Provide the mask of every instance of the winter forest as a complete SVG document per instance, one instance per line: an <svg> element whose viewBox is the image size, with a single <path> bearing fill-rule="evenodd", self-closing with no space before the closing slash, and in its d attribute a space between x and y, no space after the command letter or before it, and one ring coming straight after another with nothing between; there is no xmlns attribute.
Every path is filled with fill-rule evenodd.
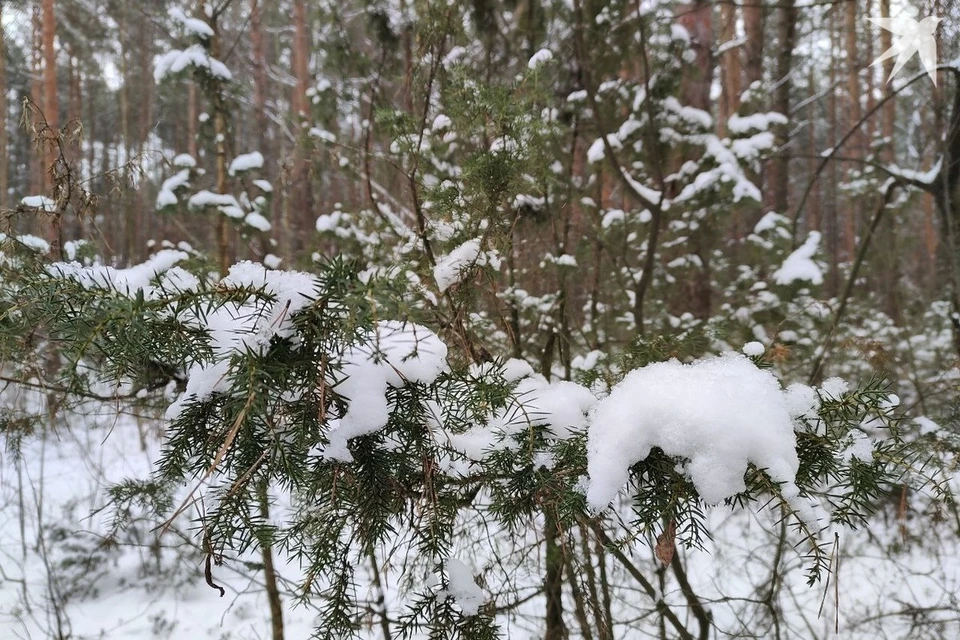
<svg viewBox="0 0 960 640"><path fill-rule="evenodd" d="M954 0L3 0L0 17L0 639L420 639L944 639L960 632L960 225L960 5Z"/></svg>

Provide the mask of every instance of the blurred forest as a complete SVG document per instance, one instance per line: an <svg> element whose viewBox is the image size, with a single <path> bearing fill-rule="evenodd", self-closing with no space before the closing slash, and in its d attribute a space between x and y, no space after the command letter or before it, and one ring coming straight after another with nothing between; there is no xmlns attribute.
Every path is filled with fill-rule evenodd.
<svg viewBox="0 0 960 640"><path fill-rule="evenodd" d="M734 206L723 223L711 226L709 246L731 247L769 210L797 219L801 229L822 231L827 262L826 293L836 295L875 207L879 184L890 166L922 172L932 167L951 119L952 83L941 70L936 89L917 84L886 101L896 83L885 83L895 60L871 67L870 62L891 46L893 34L866 20L890 13L890 2L786 2L677 4L677 22L695 35L698 57L686 64L682 102L712 114L715 134L724 136L729 116L770 110L788 115L789 122L776 127L777 149L752 178L763 193L762 201ZM224 95L224 143L229 157L256 150L265 156L263 176L277 187L269 207L277 253L294 262L333 248L315 235L316 217L339 210L359 211L387 201L395 210L413 204L409 178L389 157L394 118L425 119L424 84L450 82L430 69L431 46L421 31L425 13L441 9L412 2L333 2L233 0L213 4L214 44L234 78ZM0 206L12 210L23 196L48 193L51 161L30 124L39 118L71 134L63 153L98 202L95 216L69 218L69 235L96 240L104 253L122 263L143 259L157 240L212 242L214 230L196 216L177 216L154 205L174 155L188 152L211 176L216 170L214 106L208 89L195 79L155 82L154 59L190 38L167 11L184 3L159 0L3 2L3 63L0 74L5 125L0 143ZM559 61L548 70L551 96L540 96L567 121L575 117L568 96L608 77L636 83L644 78L643 44L630 34L591 28L586 52L579 46L566 3L474 1L449 5L446 18L455 27L441 45L443 53L467 44L471 69L492 84L510 85L541 45L549 44ZM916 190L879 223L867 290L878 293L883 311L896 321L916 302L937 295L951 279L945 255L950 245L931 190ZM591 209L628 208L629 195L611 170L590 164L586 155L600 125L590 117L578 118L562 161L574 194L545 215L562 213L574 241L589 244ZM935 34L942 63L958 58L956 25L948 19ZM709 307L707 290L691 296L681 290L673 307L703 316ZM587 23L610 24L615 4L584 2ZM916 8L924 15L954 16L958 8L942 0ZM228 243L231 258L256 255L249 242L233 234ZM532 244L543 238L535 221L522 233ZM33 221L8 215L7 222L27 230ZM900 79L921 71L915 57ZM203 17L202 2L182 8ZM705 289L709 274L689 278ZM330 131L333 143L315 134ZM615 10L629 14L630 2Z"/></svg>

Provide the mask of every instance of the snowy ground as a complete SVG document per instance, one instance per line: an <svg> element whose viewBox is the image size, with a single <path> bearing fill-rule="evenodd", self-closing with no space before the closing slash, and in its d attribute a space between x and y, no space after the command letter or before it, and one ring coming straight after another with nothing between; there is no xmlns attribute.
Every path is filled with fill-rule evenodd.
<svg viewBox="0 0 960 640"><path fill-rule="evenodd" d="M173 531L157 540L146 525L117 536L118 547L108 547L105 536L111 531L111 512L94 513L106 503L105 487L124 478L145 478L157 453L156 439L148 437L144 448L135 420L123 418L91 428L63 430L57 436L25 442L19 463L10 452L0 453L0 604L0 638L56 638L60 629L64 637L127 639L166 638L261 638L269 636L269 610L256 572L242 576L229 561L217 569L215 581L227 590L223 598L203 581L201 555ZM308 638L313 615L307 610L287 608L286 617L289 638ZM56 602L64 604L58 616Z"/></svg>
<svg viewBox="0 0 960 640"><path fill-rule="evenodd" d="M91 427L62 429L55 435L25 440L19 460L9 447L0 454L0 638L250 638L269 638L268 608L259 576L234 558L215 568L215 580L228 591L223 599L203 581L202 559L186 522L157 541L150 522L142 522L108 542L112 513L103 510L108 485L127 477L146 477L158 450L156 436L129 416L116 417L107 410ZM913 498L907 520L897 520L894 506L880 514L868 529L840 532L840 581L806 587L800 547L783 549L783 582L777 600L784 638L960 638L960 559L952 511L944 510L940 524L915 512ZM766 607L758 601L770 590L778 529L775 512L737 513L718 507L708 517L715 537L704 552L682 550L692 585L712 612L717 629L711 637L777 637ZM502 586L519 584L521 594L533 591L542 577L541 558L529 552L532 541L500 537L496 546L517 565L508 573L492 557L483 540L489 531L473 523L473 534L458 549L465 570L481 577L483 598L496 600ZM611 562L611 578L629 586L614 593L615 619L625 621L615 637L645 637L657 631L642 619L653 603ZM537 638L544 603L535 597L500 620L506 638ZM314 614L308 608L294 608L285 597L286 638L308 638ZM641 538L631 547L633 561L652 578L657 572L650 542ZM665 598L695 628L673 577L667 572L662 586ZM387 581L387 601L396 607L405 561L397 557ZM358 591L375 599L372 587L358 574ZM283 577L296 580L299 571L288 566L280 570ZM365 636L380 637L373 619ZM475 591L464 604L476 605ZM274 516L282 519L282 506L276 506Z"/></svg>

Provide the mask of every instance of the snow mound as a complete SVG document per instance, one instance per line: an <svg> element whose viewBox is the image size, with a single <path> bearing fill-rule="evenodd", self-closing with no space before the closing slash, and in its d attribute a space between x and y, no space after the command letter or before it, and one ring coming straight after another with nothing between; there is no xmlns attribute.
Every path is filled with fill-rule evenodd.
<svg viewBox="0 0 960 640"><path fill-rule="evenodd" d="M326 459L349 462L353 459L347 447L348 439L376 432L386 426L390 411L387 395L388 386L400 387L409 382L428 384L434 382L441 373L447 370L447 347L434 332L417 324L394 321L385 321L377 324L362 344L347 349L342 358L342 378L334 389L349 402L349 407L340 419L330 421L329 444L320 450L320 455Z"/></svg>
<svg viewBox="0 0 960 640"><path fill-rule="evenodd" d="M797 281L808 281L815 286L823 283L823 274L812 258L818 249L821 237L820 233L816 231L811 231L803 245L790 254L779 269L773 274L776 284L787 285Z"/></svg>
<svg viewBox="0 0 960 640"><path fill-rule="evenodd" d="M434 278L440 291L443 292L464 279L475 265L482 266L485 262L481 253L480 239L476 238L465 242L446 255L438 259L433 271Z"/></svg>
<svg viewBox="0 0 960 640"><path fill-rule="evenodd" d="M174 206L179 203L175 191L189 185L190 171L186 168L179 171L175 174L164 181L157 195L156 206L157 210L170 206Z"/></svg>
<svg viewBox="0 0 960 640"><path fill-rule="evenodd" d="M40 195L30 196L22 198L20 202L24 207L33 208L48 212L52 212L56 210L56 203L51 198Z"/></svg>
<svg viewBox="0 0 960 640"><path fill-rule="evenodd" d="M587 388L570 381L559 381L549 382L542 376L533 373L527 364L517 360L509 360L504 370L504 376L510 382L512 378L521 379L513 391L515 401L494 412L486 423L477 425L462 433L447 433L450 447L461 452L470 460L481 462L492 452L518 448L520 446L513 437L532 427L542 426L547 428L549 436L557 440L565 440L575 432L587 427L587 412L596 404L596 398Z"/></svg>
<svg viewBox="0 0 960 640"><path fill-rule="evenodd" d="M554 59L553 52L549 49L544 48L537 51L528 61L528 69L533 70Z"/></svg>
<svg viewBox="0 0 960 640"><path fill-rule="evenodd" d="M213 360L192 363L187 372L188 379L185 391L168 408L164 416L169 420L177 420L190 400L204 401L214 394L229 390L231 357L244 351L263 352L274 337L285 339L296 339L298 333L291 317L313 302L320 285L312 275L300 272L269 269L258 263L244 261L231 266L227 276L220 281L220 287L238 290L244 289L261 290L273 300L252 296L245 302L230 302L209 311L201 317L192 312L185 313L179 319L204 331L209 337L209 344L213 351Z"/></svg>
<svg viewBox="0 0 960 640"><path fill-rule="evenodd" d="M250 153L238 155L231 163L228 170L229 175L233 176L239 173L262 168L264 165L264 156L259 152L255 151Z"/></svg>
<svg viewBox="0 0 960 640"><path fill-rule="evenodd" d="M189 258L188 254L180 251L166 249L158 252L143 263L121 269L108 266L84 266L76 262L57 262L50 265L46 270L51 277L73 280L86 289L112 289L126 295L133 296L142 291L149 300L155 293L150 283L179 262Z"/></svg>
<svg viewBox="0 0 960 640"><path fill-rule="evenodd" d="M205 70L210 75L221 80L232 81L232 75L228 68L220 61L210 56L202 45L196 44L184 50L172 50L157 57L154 62L154 79L157 84L161 83L167 75L180 73L190 66Z"/></svg>
<svg viewBox="0 0 960 640"><path fill-rule="evenodd" d="M716 504L745 490L744 476L749 463L766 470L774 481L785 483L784 492L795 496L795 477L799 465L791 409L778 381L771 373L758 368L745 356L730 353L685 365L675 360L653 364L630 373L594 409L588 436L588 505L595 511L603 510L629 480L629 468L649 455L653 447L659 447L668 455L688 460L684 468L700 495L707 503Z"/></svg>
<svg viewBox="0 0 960 640"><path fill-rule="evenodd" d="M472 616L477 614L483 602L483 592L475 581L471 572L463 561L453 558L447 558L445 565L448 581L448 586L446 592L460 607L465 616Z"/></svg>

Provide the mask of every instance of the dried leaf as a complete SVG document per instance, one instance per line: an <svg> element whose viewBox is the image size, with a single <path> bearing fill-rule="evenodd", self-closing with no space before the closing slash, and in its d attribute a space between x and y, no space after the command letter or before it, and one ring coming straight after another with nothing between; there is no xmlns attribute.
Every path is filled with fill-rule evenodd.
<svg viewBox="0 0 960 640"><path fill-rule="evenodd" d="M670 565L676 550L675 544L676 526L676 521L672 519L664 531L658 536L655 548L655 554L658 560L665 566Z"/></svg>

